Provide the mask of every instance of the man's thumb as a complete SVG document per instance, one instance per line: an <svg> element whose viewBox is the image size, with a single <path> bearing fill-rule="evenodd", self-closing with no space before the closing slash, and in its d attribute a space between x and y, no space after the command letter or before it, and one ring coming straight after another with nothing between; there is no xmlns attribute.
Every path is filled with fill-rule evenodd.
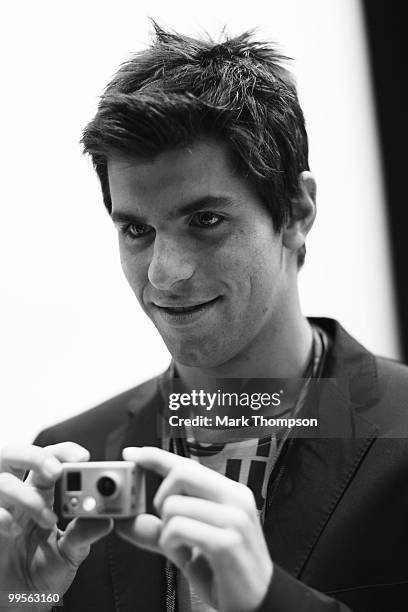
<svg viewBox="0 0 408 612"><path fill-rule="evenodd" d="M113 527L113 520L108 518L100 519L76 518L68 524L66 530L62 534L58 542L60 554L70 562L76 566L83 562L90 552L90 546L95 542L109 533Z"/></svg>

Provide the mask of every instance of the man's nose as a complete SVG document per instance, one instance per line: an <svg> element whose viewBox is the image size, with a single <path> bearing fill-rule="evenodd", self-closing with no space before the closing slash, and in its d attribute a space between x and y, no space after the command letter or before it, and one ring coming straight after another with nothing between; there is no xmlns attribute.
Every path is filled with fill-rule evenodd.
<svg viewBox="0 0 408 612"><path fill-rule="evenodd" d="M192 277L194 270L193 260L191 252L182 245L179 241L173 239L161 238L156 235L153 247L153 252L148 271L148 278L151 284L156 288L162 290L169 290L179 282L187 280Z"/></svg>

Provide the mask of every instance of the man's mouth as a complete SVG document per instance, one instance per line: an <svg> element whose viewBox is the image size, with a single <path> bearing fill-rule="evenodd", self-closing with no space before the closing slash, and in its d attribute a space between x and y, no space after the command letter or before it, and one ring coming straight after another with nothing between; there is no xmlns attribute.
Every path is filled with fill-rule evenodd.
<svg viewBox="0 0 408 612"><path fill-rule="evenodd" d="M175 314L192 313L200 310L210 305L220 298L219 297L203 302L197 303L190 305L171 306L155 304L155 306L171 314Z"/></svg>
<svg viewBox="0 0 408 612"><path fill-rule="evenodd" d="M221 299L221 295L217 297L203 302L197 302L193 304L180 304L174 305L153 303L164 320L173 325L179 325L194 322L211 310L215 303Z"/></svg>

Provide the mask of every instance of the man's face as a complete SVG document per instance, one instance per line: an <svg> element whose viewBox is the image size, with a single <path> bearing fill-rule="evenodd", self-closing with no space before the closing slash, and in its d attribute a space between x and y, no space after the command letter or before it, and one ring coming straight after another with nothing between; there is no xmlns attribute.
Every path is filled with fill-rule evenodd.
<svg viewBox="0 0 408 612"><path fill-rule="evenodd" d="M200 141L190 147L161 154L150 163L137 159L114 157L108 163L109 181L112 200L112 218L118 230L122 266L127 279L143 309L155 325L176 362L189 366L216 367L236 359L245 359L246 351L254 349L268 331L284 317L288 296L288 275L285 270L282 237L275 233L271 217L248 182L234 173L226 147L214 141Z"/></svg>

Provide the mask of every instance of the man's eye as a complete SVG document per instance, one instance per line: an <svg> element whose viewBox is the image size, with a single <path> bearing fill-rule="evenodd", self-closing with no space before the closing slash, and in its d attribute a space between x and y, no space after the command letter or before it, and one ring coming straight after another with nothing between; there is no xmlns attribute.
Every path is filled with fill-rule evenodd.
<svg viewBox="0 0 408 612"><path fill-rule="evenodd" d="M135 239L143 237L150 233L153 229L149 226L144 224L127 224L121 228L122 233L127 237L131 239Z"/></svg>
<svg viewBox="0 0 408 612"><path fill-rule="evenodd" d="M195 214L192 220L192 225L204 228L211 228L219 225L224 219L222 215L209 211L201 212Z"/></svg>

